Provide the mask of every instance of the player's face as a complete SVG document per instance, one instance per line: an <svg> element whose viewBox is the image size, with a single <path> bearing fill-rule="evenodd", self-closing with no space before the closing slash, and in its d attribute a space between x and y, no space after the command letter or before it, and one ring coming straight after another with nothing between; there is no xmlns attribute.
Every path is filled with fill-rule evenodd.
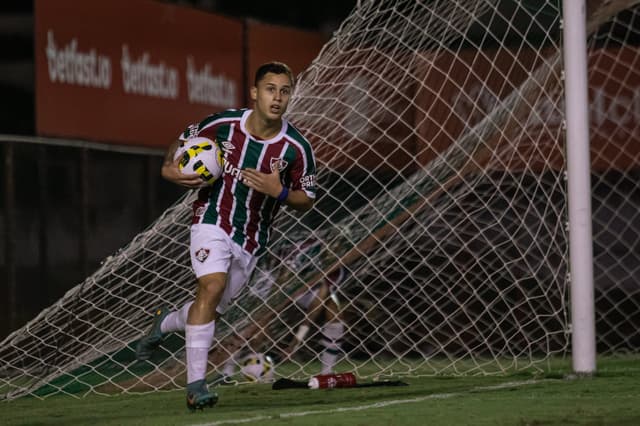
<svg viewBox="0 0 640 426"><path fill-rule="evenodd" d="M252 98L255 102L255 110L267 120L280 120L287 108L291 96L292 86L290 79L286 74L281 74L267 73L258 83L257 87L253 87L251 92Z"/></svg>

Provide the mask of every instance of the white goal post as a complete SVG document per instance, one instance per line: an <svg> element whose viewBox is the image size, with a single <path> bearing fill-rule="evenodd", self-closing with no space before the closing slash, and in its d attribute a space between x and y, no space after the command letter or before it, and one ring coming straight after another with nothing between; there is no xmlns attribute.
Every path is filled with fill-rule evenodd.
<svg viewBox="0 0 640 426"><path fill-rule="evenodd" d="M362 378L433 375L476 374L486 375L548 369L552 360L572 354L572 341L588 354L573 366L577 372L593 372L596 353L640 352L640 52L640 8L634 0L589 0L583 15L589 116L577 125L588 125L589 170L577 170L589 203L572 202L568 191L573 184L567 142L573 130L565 104L574 70L568 65L561 2L521 0L360 0L300 79L287 116L313 143L318 162L319 199L313 210L301 216L286 209L278 218L267 255L261 257L254 278L218 324L210 358L210 379L234 362L240 367L237 351L247 348L275 356L276 377L306 378L319 372L323 347L320 321L315 320L293 358L278 356L297 334L306 314L293 301L310 286L341 270L344 274L339 286L339 315L345 327L336 371L350 371ZM148 392L185 386L184 339L179 333L169 336L149 361L135 362L134 347L150 326L153 308L163 304L177 309L194 296L195 282L189 265L188 246L191 193L187 193L143 232L103 262L100 268L55 303L0 343L0 398L9 400L25 395ZM592 225L592 236L576 244L593 248L591 264L571 261L573 227ZM315 246L300 268L292 268L289 255L311 240ZM577 296L586 308L595 306L595 316L572 307ZM584 295L569 286L578 280L586 284ZM277 281L270 287L264 285L264 276ZM585 340L574 341L581 329ZM594 212L584 216L588 203Z"/></svg>
<svg viewBox="0 0 640 426"><path fill-rule="evenodd" d="M591 219L592 214L591 205L588 96L586 33L586 1L563 1L564 64L565 70L565 93L566 135L569 236L572 337L573 368L576 373L591 374L596 370L595 330L595 314L593 272L592 234Z"/></svg>

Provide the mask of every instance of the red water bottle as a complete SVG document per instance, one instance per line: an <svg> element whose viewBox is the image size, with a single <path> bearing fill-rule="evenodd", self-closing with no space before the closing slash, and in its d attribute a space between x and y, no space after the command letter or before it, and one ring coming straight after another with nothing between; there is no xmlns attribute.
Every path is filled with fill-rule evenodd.
<svg viewBox="0 0 640 426"><path fill-rule="evenodd" d="M317 375L311 378L308 383L308 387L311 389L336 388L340 388L353 387L356 385L356 376L352 373L349 372L345 373Z"/></svg>

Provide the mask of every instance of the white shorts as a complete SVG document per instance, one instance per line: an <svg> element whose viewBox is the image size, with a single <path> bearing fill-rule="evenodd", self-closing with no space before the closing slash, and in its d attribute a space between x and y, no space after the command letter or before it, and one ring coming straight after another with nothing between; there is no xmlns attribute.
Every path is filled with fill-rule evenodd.
<svg viewBox="0 0 640 426"><path fill-rule="evenodd" d="M197 278L210 274L220 272L227 273L227 281L223 295L216 309L218 313L223 314L238 295L249 280L258 259L247 252L231 239L229 235L216 225L208 224L193 224L191 230L190 251L192 268Z"/></svg>

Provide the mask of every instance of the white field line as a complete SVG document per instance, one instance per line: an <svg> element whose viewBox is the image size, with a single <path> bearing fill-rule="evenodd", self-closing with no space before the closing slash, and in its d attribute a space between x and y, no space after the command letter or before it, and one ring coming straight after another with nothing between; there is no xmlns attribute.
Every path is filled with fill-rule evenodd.
<svg viewBox="0 0 640 426"><path fill-rule="evenodd" d="M270 415L263 415L246 418L222 420L208 423L195 424L191 426L212 426L250 423L265 420L300 417L309 415L330 414L357 411L362 411L372 409L381 408L393 405L422 402L428 400L452 398L476 392L490 391L539 384L547 380L526 380L528 381L510 382L488 386L475 387L463 392L432 394L420 397L406 399L382 401L365 405L334 408L333 409L283 413Z"/></svg>

